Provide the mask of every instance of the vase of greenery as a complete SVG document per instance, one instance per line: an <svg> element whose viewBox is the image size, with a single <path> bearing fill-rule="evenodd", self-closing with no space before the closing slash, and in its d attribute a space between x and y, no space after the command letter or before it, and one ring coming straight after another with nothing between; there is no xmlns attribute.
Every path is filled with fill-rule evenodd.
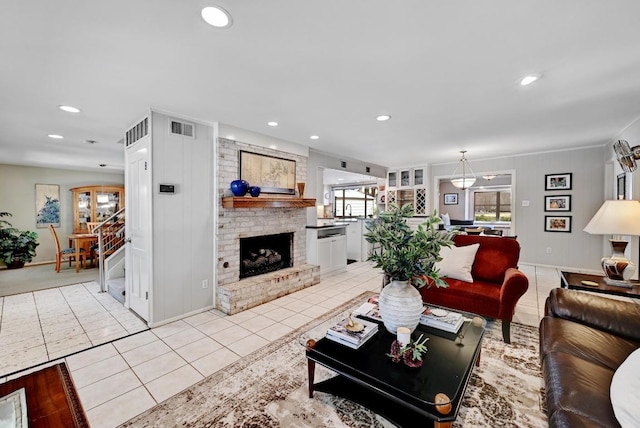
<svg viewBox="0 0 640 428"><path fill-rule="evenodd" d="M13 216L7 212L0 212L0 261L3 261L9 269L19 268L23 267L25 263L31 262L33 258L36 254L35 249L39 244L37 241L38 236L37 233L29 231L21 231L15 228L8 221L1 219L4 217Z"/></svg>
<svg viewBox="0 0 640 428"><path fill-rule="evenodd" d="M423 308L422 298L418 289L426 285L431 286L446 287L447 285L434 267L435 263L441 259L439 255L441 246L452 246L452 233L438 230L437 226L441 221L435 211L413 230L406 220L414 216L414 209L409 203L400 207L396 204L391 204L389 209L367 224L366 228L365 239L374 246L367 259L375 263L375 267L380 267L391 282L381 290L379 301L380 314L387 330L395 335L398 327L403 326L413 331L418 325Z"/></svg>

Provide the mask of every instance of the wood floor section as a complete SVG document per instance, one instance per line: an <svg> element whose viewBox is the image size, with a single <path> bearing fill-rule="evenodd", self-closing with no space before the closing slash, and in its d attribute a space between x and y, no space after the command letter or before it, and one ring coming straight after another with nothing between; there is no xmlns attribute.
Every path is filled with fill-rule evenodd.
<svg viewBox="0 0 640 428"><path fill-rule="evenodd" d="M66 428L71 427L88 428L89 424L86 417L66 366L63 362L10 381L0 385L0 398L21 388L25 388L27 407L27 416L30 428Z"/></svg>

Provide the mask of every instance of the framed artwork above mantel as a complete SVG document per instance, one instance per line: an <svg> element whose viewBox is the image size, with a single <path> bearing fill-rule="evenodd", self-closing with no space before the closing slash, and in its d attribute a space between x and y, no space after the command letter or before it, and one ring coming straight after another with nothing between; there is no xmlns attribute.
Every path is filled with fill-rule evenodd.
<svg viewBox="0 0 640 428"><path fill-rule="evenodd" d="M259 186L261 189L261 193L282 194L295 195L296 181L296 161L288 159L244 151L239 151L240 179L248 182L250 186Z"/></svg>

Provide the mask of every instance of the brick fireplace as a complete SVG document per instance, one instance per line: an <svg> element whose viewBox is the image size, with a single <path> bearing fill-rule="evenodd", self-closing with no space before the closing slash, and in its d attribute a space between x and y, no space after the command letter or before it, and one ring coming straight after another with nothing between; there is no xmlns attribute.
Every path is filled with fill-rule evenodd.
<svg viewBox="0 0 640 428"><path fill-rule="evenodd" d="M319 267L306 263L306 210L302 208L225 208L221 205L219 211L217 244L218 250L216 307L227 314L233 314L250 308L318 283L320 280ZM296 161L296 181L306 181L307 171L307 161L305 157L219 137L218 161L219 201L224 197L230 182L238 178L240 150L264 154ZM268 248L271 240L262 236L286 236L291 249L285 266L275 271L250 276L241 273L241 241L258 243L257 250L268 250L280 253L285 251L279 246L275 248ZM256 256L252 262L258 261Z"/></svg>

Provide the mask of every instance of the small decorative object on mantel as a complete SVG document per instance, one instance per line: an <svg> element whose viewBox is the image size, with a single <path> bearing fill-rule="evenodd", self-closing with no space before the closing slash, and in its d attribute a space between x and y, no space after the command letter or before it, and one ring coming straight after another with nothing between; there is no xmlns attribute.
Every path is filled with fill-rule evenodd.
<svg viewBox="0 0 640 428"><path fill-rule="evenodd" d="M254 186L250 187L250 193L252 197L257 197L260 195L261 189L259 186Z"/></svg>
<svg viewBox="0 0 640 428"><path fill-rule="evenodd" d="M390 352L386 355L392 358L393 363L397 363L401 361L407 366L411 368L420 368L423 364L423 356L428 350L425 343L429 340L428 336L423 339L424 334L419 337L416 341L409 341L409 344L404 345L397 340L392 341Z"/></svg>
<svg viewBox="0 0 640 428"><path fill-rule="evenodd" d="M298 192L298 196L299 198L303 198L304 197L305 183L303 182L298 182L297 185Z"/></svg>
<svg viewBox="0 0 640 428"><path fill-rule="evenodd" d="M249 189L249 184L247 181L243 180L235 180L230 183L230 188L234 196L245 196Z"/></svg>

